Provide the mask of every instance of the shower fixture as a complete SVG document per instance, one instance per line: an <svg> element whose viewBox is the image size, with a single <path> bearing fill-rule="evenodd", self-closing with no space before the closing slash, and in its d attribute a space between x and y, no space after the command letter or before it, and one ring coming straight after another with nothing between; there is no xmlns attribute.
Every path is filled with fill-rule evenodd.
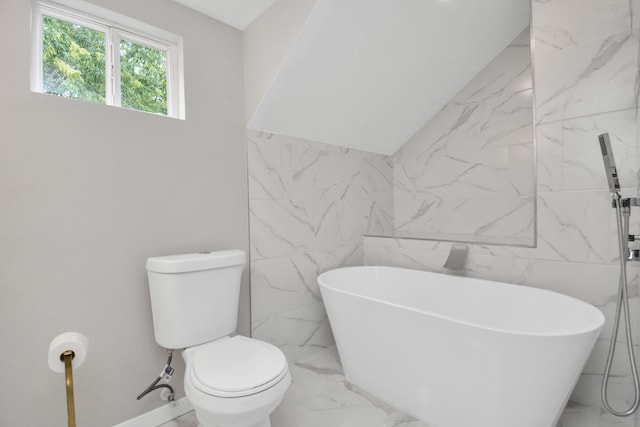
<svg viewBox="0 0 640 427"><path fill-rule="evenodd" d="M620 186L609 135L605 133L598 136L610 192L612 193L612 207L616 209L616 216L620 271L616 309L608 354L602 383L601 396L604 406L608 411L617 416L629 416L635 412L640 404L640 384L633 346L631 330L629 304L627 292L628 285L627 281L626 268L627 261L637 261L639 257L639 251L630 249L627 243L635 240L637 236L629 234L629 219L632 206L640 206L640 198L622 198L620 194ZM628 409L620 411L613 409L608 400L607 391L616 347L616 343L622 312L624 312L625 332L629 363L634 385L634 402Z"/></svg>
<svg viewBox="0 0 640 427"><path fill-rule="evenodd" d="M619 193L620 188L617 170L614 159L611 145L609 135L606 133L598 136L599 141L604 163L606 175L609 187L611 193Z"/></svg>

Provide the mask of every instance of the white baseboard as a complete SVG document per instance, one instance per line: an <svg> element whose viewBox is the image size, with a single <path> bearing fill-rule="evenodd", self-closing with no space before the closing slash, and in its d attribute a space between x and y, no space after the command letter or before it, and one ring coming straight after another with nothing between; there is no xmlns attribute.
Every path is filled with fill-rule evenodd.
<svg viewBox="0 0 640 427"><path fill-rule="evenodd" d="M186 398L186 396L171 403L158 408L114 426L115 427L156 427L188 412L192 410L193 408Z"/></svg>

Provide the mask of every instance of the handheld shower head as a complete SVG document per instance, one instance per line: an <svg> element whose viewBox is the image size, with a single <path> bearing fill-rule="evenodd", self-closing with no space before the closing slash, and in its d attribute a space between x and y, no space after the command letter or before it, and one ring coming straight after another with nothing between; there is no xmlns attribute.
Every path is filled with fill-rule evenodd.
<svg viewBox="0 0 640 427"><path fill-rule="evenodd" d="M606 176L608 181L609 188L611 193L619 193L620 187L617 170L615 163L608 132L598 136L600 146L604 163Z"/></svg>

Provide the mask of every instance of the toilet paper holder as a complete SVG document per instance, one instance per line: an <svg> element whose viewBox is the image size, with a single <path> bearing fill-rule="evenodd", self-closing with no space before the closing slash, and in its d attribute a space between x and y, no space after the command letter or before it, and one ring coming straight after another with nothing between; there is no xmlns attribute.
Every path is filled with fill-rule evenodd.
<svg viewBox="0 0 640 427"><path fill-rule="evenodd" d="M88 346L88 340L86 336L76 332L67 332L57 336L52 341L49 348L49 365L52 370L65 373L65 382L67 406L68 424L69 427L76 427L73 376L73 365L72 361L75 359L76 368L80 366L85 360ZM64 367L60 366L61 361Z"/></svg>
<svg viewBox="0 0 640 427"><path fill-rule="evenodd" d="M61 362L63 360L65 367L65 378L66 394L67 404L68 426L71 427L76 427L75 410L74 392L73 383L73 374L72 361L76 354L71 350L67 350L60 355Z"/></svg>

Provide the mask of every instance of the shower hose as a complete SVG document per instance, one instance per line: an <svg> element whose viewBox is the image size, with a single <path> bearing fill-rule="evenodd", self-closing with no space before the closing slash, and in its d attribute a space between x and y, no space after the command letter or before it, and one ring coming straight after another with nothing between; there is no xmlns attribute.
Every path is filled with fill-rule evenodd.
<svg viewBox="0 0 640 427"><path fill-rule="evenodd" d="M629 304L627 292L627 282L626 267L627 259L626 254L629 231L629 225L630 207L625 207L621 206L621 198L619 193L614 193L614 200L616 211L616 216L619 252L620 274L616 309L610 343L602 384L601 393L602 401L605 408L614 415L622 417L632 415L637 409L640 404L640 384L633 346L630 323L630 319ZM633 403L629 409L622 411L618 411L612 408L608 400L607 394L613 361L616 347L616 343L622 312L624 313L625 330L628 358L634 385L634 399Z"/></svg>

